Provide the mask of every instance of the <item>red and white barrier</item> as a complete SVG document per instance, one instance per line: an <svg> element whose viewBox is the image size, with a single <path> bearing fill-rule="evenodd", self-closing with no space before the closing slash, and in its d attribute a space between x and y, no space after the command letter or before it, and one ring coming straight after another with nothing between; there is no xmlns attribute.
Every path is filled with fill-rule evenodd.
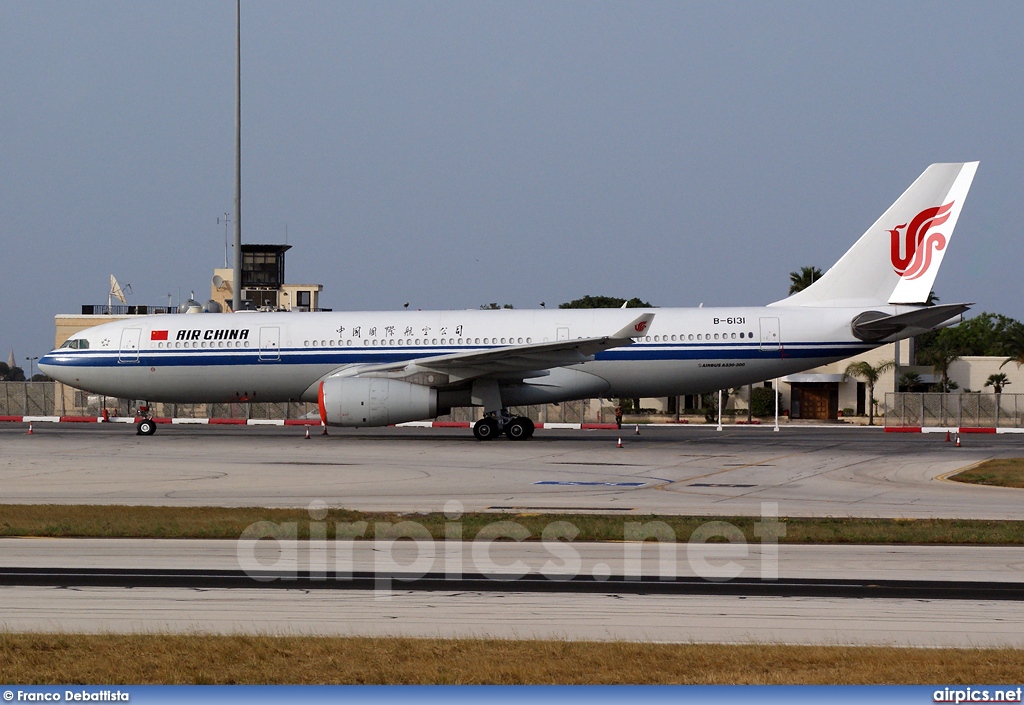
<svg viewBox="0 0 1024 705"><path fill-rule="evenodd" d="M152 421L158 424L183 425L309 426L322 426L320 419L267 419L156 417ZM884 431L888 433L1017 434L1024 434L1024 428L1010 428L955 426L885 426ZM0 415L0 422L25 423L111 423L134 424L140 421L139 417L110 417L106 420L101 416L60 416ZM613 423L583 423L537 422L534 428L552 430L615 430L619 428ZM401 428L470 428L473 424L469 422L445 421L417 421L392 425ZM798 428L861 429L884 430L877 426L873 427L854 425L802 425ZM684 423L650 423L647 427L678 427ZM700 428L707 424L693 424L692 428ZM745 422L737 422L734 426L743 426Z"/></svg>
<svg viewBox="0 0 1024 705"><path fill-rule="evenodd" d="M884 430L889 433L931 433L974 434L1017 434L1024 433L1024 428L969 427L959 426L924 427L920 426L886 426Z"/></svg>
<svg viewBox="0 0 1024 705"><path fill-rule="evenodd" d="M153 417L153 421L158 424L185 425L264 425L283 426L287 425L308 426L320 426L322 422L318 419L247 419L227 418ZM27 423L111 423L134 424L141 419L137 417L110 417L106 420L102 417L82 416L24 416L6 415L0 417L0 422Z"/></svg>

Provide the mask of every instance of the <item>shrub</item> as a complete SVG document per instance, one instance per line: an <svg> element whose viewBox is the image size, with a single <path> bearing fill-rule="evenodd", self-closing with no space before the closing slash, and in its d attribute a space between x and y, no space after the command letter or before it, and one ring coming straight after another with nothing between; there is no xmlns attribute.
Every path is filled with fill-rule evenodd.
<svg viewBox="0 0 1024 705"><path fill-rule="evenodd" d="M753 416L763 417L764 416L773 416L775 412L775 394L773 389L762 387L754 387L752 390L750 403ZM781 397L779 406L781 411Z"/></svg>

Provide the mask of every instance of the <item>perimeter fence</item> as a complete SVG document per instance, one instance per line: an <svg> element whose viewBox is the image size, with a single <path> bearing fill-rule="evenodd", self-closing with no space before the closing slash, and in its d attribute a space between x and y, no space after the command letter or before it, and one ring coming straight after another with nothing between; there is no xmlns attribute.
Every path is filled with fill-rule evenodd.
<svg viewBox="0 0 1024 705"><path fill-rule="evenodd" d="M66 416L101 417L105 408L110 417L129 417L135 415L141 401L93 394L54 382L43 381L39 382L0 382L0 416ZM207 403L150 403L150 411L155 417L178 418L210 418L259 420L319 419L318 404L310 402L239 402L227 404ZM510 407L512 415L527 416L537 423L607 423L614 419L613 408L607 403L594 403L590 400L578 400L559 404ZM452 409L450 414L438 417L437 421L460 422L473 422L482 417L482 410L478 407L460 407Z"/></svg>
<svg viewBox="0 0 1024 705"><path fill-rule="evenodd" d="M966 427L989 428L1024 428L1024 394L944 393L904 393L886 393L882 411L886 427Z"/></svg>

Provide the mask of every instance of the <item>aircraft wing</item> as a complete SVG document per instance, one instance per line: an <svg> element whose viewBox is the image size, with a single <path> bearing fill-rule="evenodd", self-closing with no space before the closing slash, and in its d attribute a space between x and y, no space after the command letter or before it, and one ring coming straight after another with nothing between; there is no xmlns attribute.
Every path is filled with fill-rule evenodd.
<svg viewBox="0 0 1024 705"><path fill-rule="evenodd" d="M547 369L590 361L596 353L609 349L630 345L635 339L649 334L655 313L644 313L619 330L606 336L521 345L511 345L498 348L424 357L397 363L360 366L343 370L338 376L377 376L403 379L422 384L444 385L443 380L427 379L433 374L445 376L449 385L480 378L521 379L546 375Z"/></svg>

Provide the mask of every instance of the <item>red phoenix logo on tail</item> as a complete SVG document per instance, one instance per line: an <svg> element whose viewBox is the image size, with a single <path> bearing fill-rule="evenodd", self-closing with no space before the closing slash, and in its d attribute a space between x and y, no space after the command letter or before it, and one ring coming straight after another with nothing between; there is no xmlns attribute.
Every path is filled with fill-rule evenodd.
<svg viewBox="0 0 1024 705"><path fill-rule="evenodd" d="M634 326L635 330L639 333L644 331L648 325L648 321L645 320L638 323Z"/></svg>
<svg viewBox="0 0 1024 705"><path fill-rule="evenodd" d="M947 242L945 235L937 232L928 232L948 221L954 201L941 206L925 209L919 213L907 224L900 225L888 231L891 237L891 260L896 273L907 279L917 279L927 272L931 265L933 252L944 250ZM900 233L902 228L906 228L906 232Z"/></svg>

